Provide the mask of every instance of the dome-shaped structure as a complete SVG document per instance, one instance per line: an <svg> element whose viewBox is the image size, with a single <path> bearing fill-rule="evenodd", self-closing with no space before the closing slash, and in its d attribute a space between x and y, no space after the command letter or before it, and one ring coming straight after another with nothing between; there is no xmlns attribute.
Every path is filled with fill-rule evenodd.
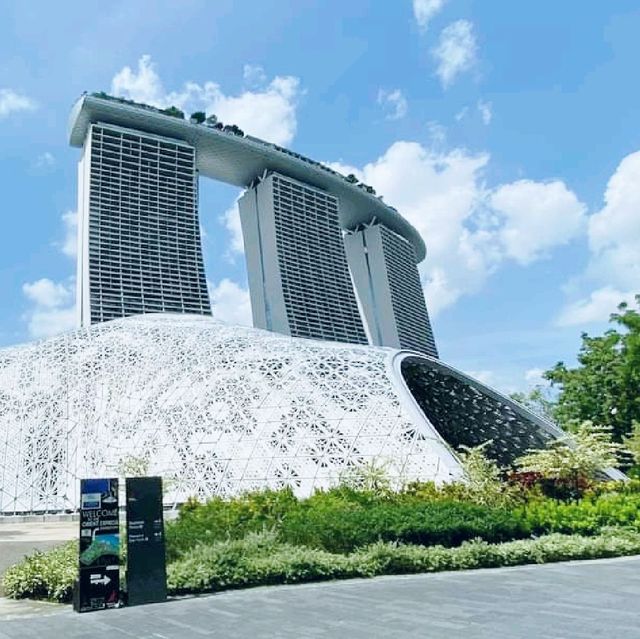
<svg viewBox="0 0 640 639"><path fill-rule="evenodd" d="M460 466L446 440L456 445L494 439L493 452L501 462L561 432L504 397L438 361L393 349L296 339L251 328L230 326L202 316L146 315L107 322L36 343L0 350L0 513L52 511L76 508L79 477L112 476L133 462L170 480L166 500L175 504L191 496L227 495L258 487L290 485L302 495L335 482L343 471L373 460L384 462L394 479L448 481L461 476Z"/></svg>

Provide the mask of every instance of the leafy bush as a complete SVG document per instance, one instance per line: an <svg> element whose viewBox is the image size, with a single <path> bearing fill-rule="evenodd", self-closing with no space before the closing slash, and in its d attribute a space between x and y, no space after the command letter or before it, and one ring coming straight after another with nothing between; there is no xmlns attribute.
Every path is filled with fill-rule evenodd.
<svg viewBox="0 0 640 639"><path fill-rule="evenodd" d="M516 465L521 472L537 474L551 483L541 485L548 493L556 488L564 496L571 498L579 497L590 485L599 472L607 468L618 466L620 456L625 452L623 446L611 440L611 427L598 426L587 421L577 426L572 436L551 441L545 449L531 451L516 460Z"/></svg>
<svg viewBox="0 0 640 639"><path fill-rule="evenodd" d="M389 496L393 492L394 487L390 478L389 469L391 461L375 458L368 463L354 467L341 474L340 479L340 486L346 488L365 493L372 493L376 496L381 497Z"/></svg>
<svg viewBox="0 0 640 639"><path fill-rule="evenodd" d="M431 483L413 483L400 493L388 490L376 480L367 490L345 484L299 501L290 489L258 491L230 499L215 498L204 504L192 499L183 506L176 521L166 523L169 582L173 592L197 592L261 584L286 583L402 572L418 572L604 556L640 552L640 480L595 483L579 501L565 502L550 499L533 490L519 492L527 497L518 505L493 490L487 491L493 501L510 504L508 508L476 503L478 491L467 484L452 484L438 487ZM3 585L8 596L45 598L56 601L69 601L77 568L77 543L68 543L47 553L37 552L7 571ZM523 539L532 533L552 535L535 540ZM571 533L583 536L567 537L556 533Z"/></svg>
<svg viewBox="0 0 640 639"><path fill-rule="evenodd" d="M250 533L274 529L282 542L308 546L335 552L349 552L358 547L381 540L428 544L438 543L448 546L457 545L466 540L478 537L495 542L528 536L529 530L506 509L468 502L469 498L480 502L475 491L471 497L468 489L447 488L445 493L428 484L416 485L404 492L394 493L378 483L369 490L343 485L327 491L320 491L305 500L298 500L290 489L254 492L231 499L214 498L205 504L190 501L183 507L177 520L166 525L168 559L173 560L199 543L239 539ZM450 497L457 489L460 499Z"/></svg>
<svg viewBox="0 0 640 639"><path fill-rule="evenodd" d="M640 422L634 420L632 430L629 436L623 439L623 443L629 452L631 459L632 466L627 470L627 474L640 479Z"/></svg>
<svg viewBox="0 0 640 639"><path fill-rule="evenodd" d="M533 533L549 533L554 532L593 535L599 534L604 527L629 527L640 532L640 493L624 492L624 487L622 492L611 492L584 498L574 502L562 502L549 499L532 500L525 506L515 513Z"/></svg>
<svg viewBox="0 0 640 639"><path fill-rule="evenodd" d="M631 478L633 479L604 481L594 483L585 494L585 497L590 498L606 494L615 493L625 495L635 495L640 494L640 478Z"/></svg>
<svg viewBox="0 0 640 639"><path fill-rule="evenodd" d="M436 544L455 546L466 540L478 537L494 542L529 536L530 532L520 519L505 509L493 508L475 504L451 501L423 502L416 500L380 502L364 505L342 500L334 495L320 493L300 504L300 508L290 511L283 519L280 526L280 539L285 542L318 548L333 552L350 552L357 548L380 540L429 545Z"/></svg>
<svg viewBox="0 0 640 639"><path fill-rule="evenodd" d="M353 576L357 574L350 566L348 558L318 550L293 546L279 543L273 531L259 534L251 534L241 540L232 540L197 546L168 567L168 584L170 591L176 594L222 590L232 588L280 583L293 583L318 579L328 579Z"/></svg>
<svg viewBox="0 0 640 639"><path fill-rule="evenodd" d="M73 584L76 577L78 564L78 547L77 542L69 542L46 552L37 551L31 555L24 558L22 562L11 567L7 570L3 578L3 586L6 596L13 598L21 598L28 597L63 602L71 600Z"/></svg>
<svg viewBox="0 0 640 639"><path fill-rule="evenodd" d="M486 451L493 441L489 440L481 445L473 447L462 446L459 454L465 474L466 481L457 485L464 487L465 499L472 502L490 506L508 506L519 500L521 496L517 486L503 481L504 469L500 468L495 461L487 457Z"/></svg>
<svg viewBox="0 0 640 639"><path fill-rule="evenodd" d="M513 541L500 544L490 544L481 540L470 540L455 548L436 546L429 547L378 542L348 555L334 554L319 550L277 543L273 534L252 537L238 541L218 542L210 546L198 546L178 561L169 566L168 575L169 591L174 594L197 593L258 585L305 582L354 577L369 577L385 574L404 574L505 566L629 555L640 553L640 533L615 532L597 537L570 536L555 534L535 539Z"/></svg>
<svg viewBox="0 0 640 639"><path fill-rule="evenodd" d="M285 514L297 506L298 502L290 487L277 491L271 490L255 491L230 499L216 497L203 504L191 499L182 508L177 519L166 524L167 557L169 562L198 543L209 543L216 541L241 538L250 533L278 527Z"/></svg>
<svg viewBox="0 0 640 639"><path fill-rule="evenodd" d="M170 107L163 109L160 110L161 113L174 117L181 119L184 119L184 112L176 107L174 106L170 106Z"/></svg>
<svg viewBox="0 0 640 639"><path fill-rule="evenodd" d="M499 544L491 544L481 540L470 540L457 547L402 545L380 542L367 546L347 555L331 553L321 550L281 543L273 532L251 534L240 540L230 540L198 545L168 566L168 587L171 594L197 593L272 584L286 584L388 574L404 574L505 566L640 554L640 533L613 529L595 537L554 534L535 539L517 540ZM36 553L8 571L3 582L7 595L14 598L46 598L62 602L70 602L77 563L77 549L72 542L46 553Z"/></svg>

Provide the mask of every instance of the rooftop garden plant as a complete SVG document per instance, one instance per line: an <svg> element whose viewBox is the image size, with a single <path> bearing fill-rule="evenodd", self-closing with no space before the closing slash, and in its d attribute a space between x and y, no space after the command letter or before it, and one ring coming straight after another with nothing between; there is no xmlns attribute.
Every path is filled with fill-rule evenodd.
<svg viewBox="0 0 640 639"><path fill-rule="evenodd" d="M192 113L190 117L190 121L193 123L201 124L205 122L206 118L206 114L205 113L201 111L197 111L197 112Z"/></svg>

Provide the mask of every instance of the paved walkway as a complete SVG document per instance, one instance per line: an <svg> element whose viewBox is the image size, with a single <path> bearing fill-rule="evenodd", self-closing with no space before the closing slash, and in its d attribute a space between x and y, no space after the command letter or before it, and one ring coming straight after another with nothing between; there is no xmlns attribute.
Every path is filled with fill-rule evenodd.
<svg viewBox="0 0 640 639"><path fill-rule="evenodd" d="M2 603L0 607L0 639L90 638L185 639L208 637L225 639L246 638L355 638L540 639L640 638L640 557L413 576L402 576L295 586L267 587L171 601L167 603L77 615L67 607L46 607L20 615L15 611L2 619Z"/></svg>

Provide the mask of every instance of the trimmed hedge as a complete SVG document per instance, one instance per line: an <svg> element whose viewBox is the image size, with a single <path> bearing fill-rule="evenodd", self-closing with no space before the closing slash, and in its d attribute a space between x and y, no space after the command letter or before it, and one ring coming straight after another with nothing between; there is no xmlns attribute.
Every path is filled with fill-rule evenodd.
<svg viewBox="0 0 640 639"><path fill-rule="evenodd" d="M640 534L622 531L614 531L610 534L594 537L554 534L534 539L512 541L499 544L490 544L481 540L468 541L457 547L403 545L379 542L347 555L329 553L325 551L278 543L272 535L253 536L245 540L221 542L208 546L200 546L169 566L168 575L169 590L175 594L200 593L262 585L295 583L394 574L406 574L507 566L581 559L591 559L640 554Z"/></svg>
<svg viewBox="0 0 640 639"><path fill-rule="evenodd" d="M617 526L631 528L640 532L640 493L621 491L588 496L579 501L565 502L548 499L532 500L513 514L535 533L547 533L556 532L569 534L574 533L585 535L597 535L603 527Z"/></svg>
<svg viewBox="0 0 640 639"><path fill-rule="evenodd" d="M233 498L224 499L219 497L212 498L205 503L200 503L195 500L190 500L181 508L178 518L165 524L168 561L173 560L199 543L207 543L231 539L240 539L252 532L260 532L266 529L277 529L288 512L298 507L299 502L289 487L279 490L266 490L250 492Z"/></svg>
<svg viewBox="0 0 640 639"><path fill-rule="evenodd" d="M344 553L380 540L422 544L458 545L464 541L478 537L490 542L499 542L529 536L531 531L523 518L506 509L476 504L450 498L426 499L402 492L383 496L342 487L325 492L319 492L305 500L298 500L289 489L251 493L232 499L215 498L204 504L192 503L183 508L177 520L167 524L168 558L173 561L198 544L242 538L252 532L261 532L267 529L276 531L281 542Z"/></svg>
<svg viewBox="0 0 640 639"><path fill-rule="evenodd" d="M347 553L378 541L425 545L459 546L464 541L476 538L495 543L529 536L531 531L523 519L505 509L495 508L468 503L449 501L438 501L432 502L410 501L406 503L381 502L365 506L352 504L324 502L319 506L309 500L282 520L279 535L283 542L326 550L330 552Z"/></svg>
<svg viewBox="0 0 640 639"><path fill-rule="evenodd" d="M286 584L391 574L405 574L506 566L640 554L640 533L615 529L596 537L554 534L538 538L493 544L480 540L467 541L458 547L402 545L379 542L345 555L304 547L280 543L274 533L252 534L241 540L231 540L198 546L168 566L168 585L171 594L191 594L270 584ZM77 558L75 544L67 544L46 553L37 553L11 569L5 574L4 585L7 595L14 598L46 598L61 602L70 601Z"/></svg>

